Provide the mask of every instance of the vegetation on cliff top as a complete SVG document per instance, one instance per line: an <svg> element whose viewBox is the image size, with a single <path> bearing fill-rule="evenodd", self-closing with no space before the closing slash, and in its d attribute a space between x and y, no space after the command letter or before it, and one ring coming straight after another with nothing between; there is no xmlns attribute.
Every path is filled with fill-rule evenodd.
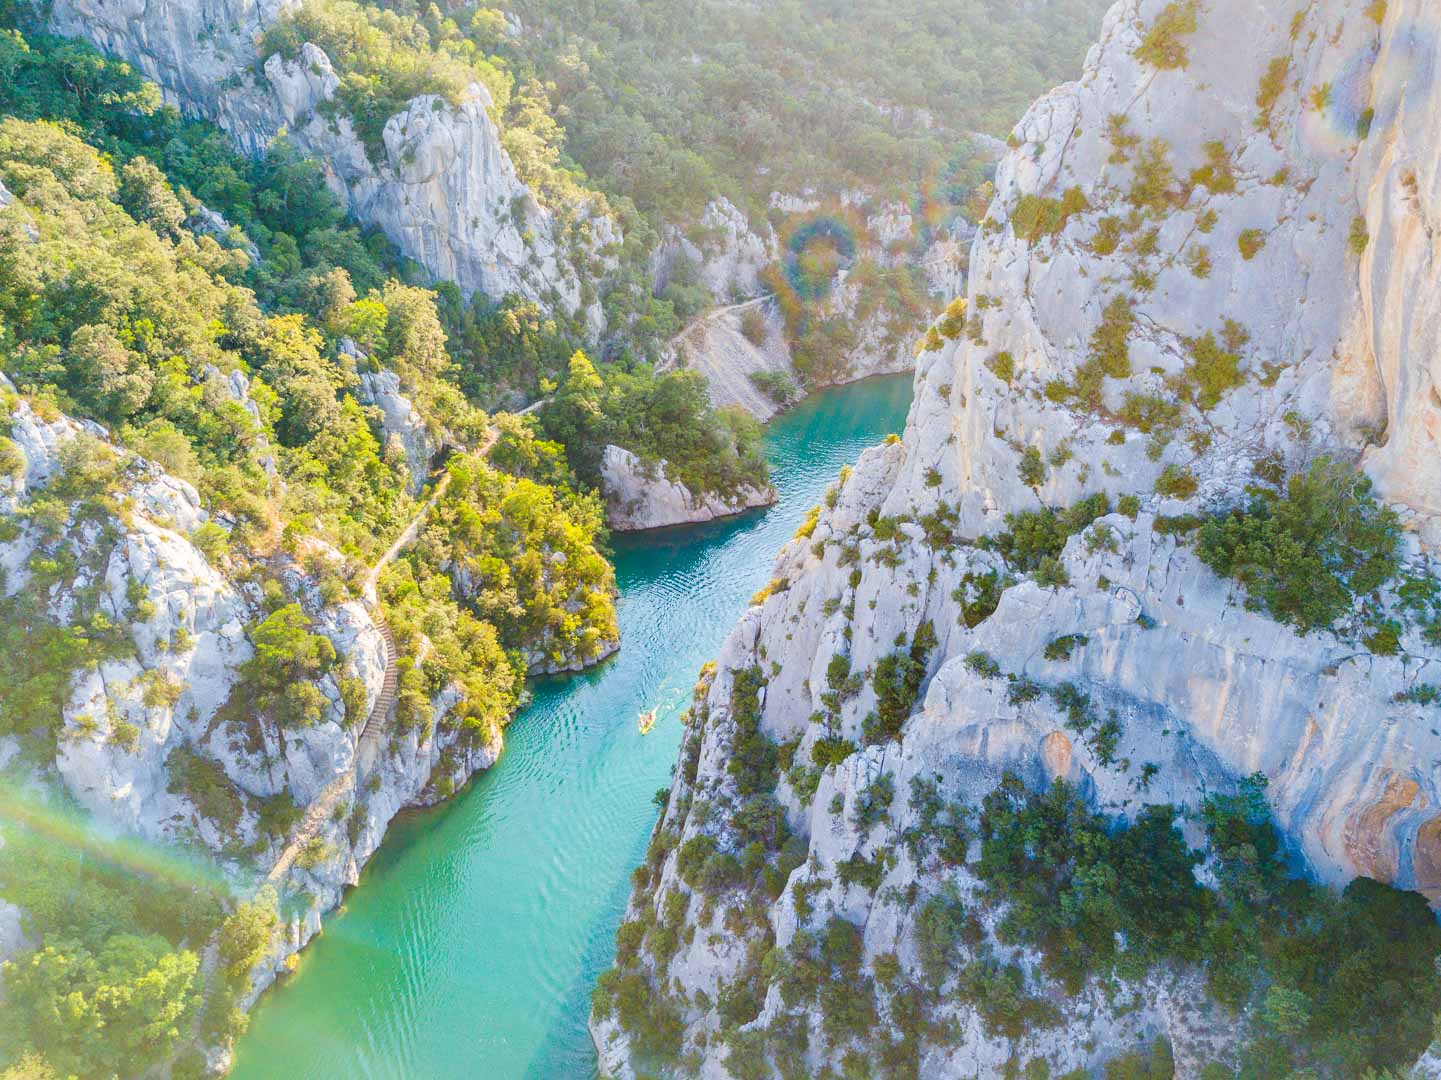
<svg viewBox="0 0 1441 1080"><path fill-rule="evenodd" d="M0 543L24 531L39 544L29 561L30 587L0 601L0 733L21 736L23 764L53 760L59 739L108 737L118 754L138 751L143 732L123 715L65 717L74 672L138 653L129 626L154 619L157 604L135 580L118 612L104 586L106 565L127 521L126 489L142 476L142 457L195 485L212 519L191 538L214 568L262 598L248 634L257 652L215 720L262 757L284 743L278 729L309 726L329 714L337 688L350 726L363 719L365 697L316 619L317 602L290 570L305 569L324 607L353 597L360 573L418 509L400 444L382 444L377 412L359 403L361 377L381 367L394 371L434 436L479 445L488 420L462 393L436 293L413 284L389 245L348 225L314 164L297 161L282 142L255 163L236 156L216 130L180 119L134 71L83 46L10 28L0 32L0 180L14 200L0 214L0 366L42 422L66 413L104 423L111 440L82 433L59 448L60 470L0 521ZM612 575L597 547L604 528L595 498L578 494L560 451L515 420L506 443L514 468L552 460L542 476L520 479L483 467L484 491L460 479L454 488L471 502L446 504L428 549L471 552L467 587L452 579L439 555L392 567L381 592L407 664L397 700L401 730L431 726L430 701L447 686L460 692L444 719L467 736L489 740L519 704L528 662L590 660L615 636ZM134 1075L169 1057L197 1025L211 1043L233 1036L245 1019L234 1006L249 977L201 979L197 954L231 902L225 889L210 890L206 925L187 917L189 889L115 862L122 854L85 849L63 868L43 857L44 822L6 813L0 894L25 909L32 938L7 972L0 1058L38 1051L59 1075ZM258 800L243 792L201 745L167 755L168 791L188 799L235 860L263 857L300 816L287 794ZM184 687L148 672L132 692L148 706L174 703ZM228 232L209 218L196 190L231 217ZM0 435L8 435L18 397L0 401ZM181 626L161 650L189 650L190 632ZM247 845L239 823L258 812L257 839ZM19 449L5 440L7 478ZM74 603L51 605L52 586ZM315 540L341 551L336 562Z"/></svg>

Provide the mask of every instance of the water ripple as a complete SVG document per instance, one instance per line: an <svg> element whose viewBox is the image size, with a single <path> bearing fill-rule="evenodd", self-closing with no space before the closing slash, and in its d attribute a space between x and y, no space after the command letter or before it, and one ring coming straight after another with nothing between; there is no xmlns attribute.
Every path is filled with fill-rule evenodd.
<svg viewBox="0 0 1441 1080"><path fill-rule="evenodd" d="M398 820L341 914L303 959L300 971L263 1001L237 1051L236 1080L326 1080L575 1079L593 1074L593 1056L585 1030L590 988L610 959L611 941L656 815L650 797L667 784L681 738L680 716L700 666L713 655L752 593L768 580L774 556L844 465L904 423L910 379L897 376L820 395L770 426L766 442L781 499L776 507L743 519L615 542L623 650L597 672L537 683L533 705L511 725L502 762L444 807ZM642 739L634 723L640 711L659 708L655 729Z"/></svg>

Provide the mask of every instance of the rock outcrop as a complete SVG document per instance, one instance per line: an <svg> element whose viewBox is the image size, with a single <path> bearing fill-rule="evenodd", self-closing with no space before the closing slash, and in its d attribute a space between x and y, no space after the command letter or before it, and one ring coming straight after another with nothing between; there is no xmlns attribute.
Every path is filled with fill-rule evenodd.
<svg viewBox="0 0 1441 1080"><path fill-rule="evenodd" d="M320 804L326 809L288 883L313 902L290 916L274 952L257 971L247 1006L315 933L379 844L391 819L404 807L435 802L496 761L504 744L498 727L474 737L446 719L459 694L447 687L430 702L435 723L380 733L370 746L362 736L370 713L379 707L392 654L378 616L361 601L326 599L315 575L282 555L271 561L276 580L335 649L336 664L318 680L320 714L313 723L288 728L258 716L243 696L245 666L255 653L248 634L274 604L254 578L238 575L200 539L206 531L228 527L203 509L194 487L111 443L105 429L24 398L0 375L0 401L8 410L5 447L16 469L0 486L0 598L27 594L40 600L39 615L57 627L79 622L92 639L90 660L71 671L53 761L29 771L40 799L46 784L59 788L91 814L98 829L208 851L242 894L253 887L287 840L266 829L266 818L279 810L302 816ZM21 947L17 910L0 903L0 957ZM51 507L40 521L26 510L62 482L68 484L58 525ZM74 487L111 473L106 490L78 496ZM338 564L339 553L312 539L309 554ZM0 740L0 766L13 757L15 739Z"/></svg>
<svg viewBox="0 0 1441 1080"><path fill-rule="evenodd" d="M747 217L725 197L719 197L711 202L690 232L667 225L662 242L652 258L652 273L658 288L663 288L688 262L698 279L719 302L727 303L755 296L761 290L760 274L776 257L776 240L772 230L764 237L753 231Z"/></svg>
<svg viewBox="0 0 1441 1080"><path fill-rule="evenodd" d="M328 114L341 80L324 51L307 42L293 60L257 53L261 36L289 6L282 0L63 0L48 9L55 32L89 39L102 49L136 64L180 109L218 123L247 152L258 155L281 133L323 169L329 185L361 222L376 226L437 279L454 281L466 295L479 291L495 299L514 293L568 314L581 313L595 334L605 323L598 302L584 299L577 262L605 265L603 250L620 239L615 222L585 206L567 208L563 216L544 206L520 179L501 144L486 91L476 83L457 107L431 95L418 97L384 126L382 159L373 161L347 118Z"/></svg>
<svg viewBox="0 0 1441 1080"><path fill-rule="evenodd" d="M707 492L697 494L684 484L667 476L664 461L650 467L629 450L612 445L605 448L601 469L601 481L606 500L607 518L610 527L617 531L636 531L715 520L773 504L777 498L771 487L743 486L731 495Z"/></svg>
<svg viewBox="0 0 1441 1080"><path fill-rule="evenodd" d="M403 456L410 474L410 490L412 494L418 493L430 475L432 461L439 448L439 440L412 401L402 393L400 378L394 371L363 372L359 377L358 396L360 401L379 409L381 416L381 429L385 439L387 453L392 452L392 446Z"/></svg>
<svg viewBox="0 0 1441 1080"><path fill-rule="evenodd" d="M980 938L1062 1008L1059 1024L1013 1040L990 1029L973 1006L945 996L938 1018L957 1038L921 1043L920 1076L996 1076L1038 1057L1055 1076L1166 1037L1183 1078L1233 1053L1247 1025L1208 1019L1204 990L1176 972L1065 993L1039 973L1034 953L999 943L995 910L968 866L939 871L905 851L923 809L906 797L913 779L935 780L944 799L975 806L1009 769L1034 790L1065 777L1103 814L1128 819L1153 802L1192 808L1255 772L1265 775L1272 813L1299 865L1329 884L1364 874L1441 899L1441 738L1423 692L1441 652L1389 592L1373 601L1396 623L1397 646L1364 644L1353 629L1300 635L1255 608L1240 585L1216 576L1183 538L1185 517L1245 502L1247 485L1302 470L1322 453L1362 464L1405 521L1404 571L1420 582L1435 576L1437 478L1437 150L1441 119L1434 23L1417 0L1372 6L1379 22L1340 0L1212 0L1180 42L1182 61L1159 69L1136 55L1165 0L1123 0L1112 9L1080 80L1041 99L1018 126L997 177L997 197L972 249L965 320L944 320L920 360L905 439L870 451L833 491L813 528L782 552L764 601L748 611L699 685L682 760L629 916L665 929L670 954L631 961L675 1007L699 1076L726 1077L721 1009L758 969L757 957L838 915L859 930L865 975L895 961L902 980L921 981L919 901L954 895L981 918ZM679 854L696 838L743 858L735 768L741 715L803 769L783 774L776 796L805 853L770 905L747 910L688 885ZM1014 513L1074 505L1094 491L1135 504L1075 532L1044 587L1009 566L992 543ZM926 665L914 708L895 738L866 746L877 667L908 644ZM1045 694L1007 691L1066 683L1116 723L1114 746L1100 746ZM808 1075L843 1067L812 1008L789 1043ZM603 1066L613 1076L635 1076L628 1034L605 1008L591 1024ZM787 1012L778 984L761 980L764 1002L742 1030L758 1033ZM862 747L811 775L812 749L826 738ZM866 819L867 794L886 778L896 794L887 811ZM872 881L846 880L841 864L880 867Z"/></svg>

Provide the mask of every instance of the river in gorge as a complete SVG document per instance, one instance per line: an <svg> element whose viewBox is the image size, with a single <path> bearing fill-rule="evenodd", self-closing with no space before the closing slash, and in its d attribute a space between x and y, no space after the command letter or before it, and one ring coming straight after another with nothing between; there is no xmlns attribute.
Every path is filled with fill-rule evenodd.
<svg viewBox="0 0 1441 1080"><path fill-rule="evenodd" d="M263 998L238 1046L234 1080L460 1080L584 1080L596 1071L586 1026L591 987L611 958L613 937L658 812L652 796L667 785L682 735L680 718L701 665L714 656L753 593L769 580L773 558L845 464L903 425L911 394L910 375L871 380L818 394L767 427L766 446L780 498L776 507L725 522L616 539L615 550L623 649L590 674L538 681L533 702L507 729L507 747L499 763L444 806L398 817L346 904L303 956L299 971ZM649 736L638 733L637 715L656 706L660 716Z"/></svg>

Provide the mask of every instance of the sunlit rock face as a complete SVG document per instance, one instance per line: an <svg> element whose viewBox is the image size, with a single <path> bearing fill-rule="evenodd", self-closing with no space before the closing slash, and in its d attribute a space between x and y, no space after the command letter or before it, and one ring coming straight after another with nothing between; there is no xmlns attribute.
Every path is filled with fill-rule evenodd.
<svg viewBox="0 0 1441 1080"><path fill-rule="evenodd" d="M435 725L387 734L384 750L361 762L364 718L347 717L338 677L348 674L362 689L365 716L381 696L388 660L381 629L372 613L359 600L327 601L315 576L280 555L276 564L286 589L336 650L335 668L317 682L324 703L314 724L284 728L244 707L243 668L254 654L248 631L269 612L259 584L204 553L194 538L204 525L229 526L206 511L192 485L114 445L103 427L32 405L1 375L0 393L11 410L0 426L22 461L15 476L0 477L0 515L16 526L0 543L0 596L34 595L45 618L61 626L95 608L120 634L101 660L71 671L53 758L25 771L37 790L53 781L88 812L99 830L206 849L243 889L273 862L283 843L263 830L265 804L281 800L302 814L319 805L324 811L313 858L292 872L316 902L292 921L271 961L257 974L255 994L319 930L321 914L337 905L401 808L434 801L498 759L503 743L498 728L473 739L446 719L459 694L447 687L431 702ZM71 504L57 540L17 511L32 503L63 476L76 439L94 439L123 462L111 499L115 511L98 516ZM221 821L182 774L188 759L215 771L209 789L234 805L234 821ZM20 948L14 908L0 904L0 956ZM73 569L54 584L37 578L37 560L59 560ZM0 766L15 759L17 740L0 739ZM337 562L340 554L312 539L313 553ZM250 405L242 380L233 384L240 405Z"/></svg>
<svg viewBox="0 0 1441 1080"><path fill-rule="evenodd" d="M778 948L837 913L862 929L866 965L894 949L905 977L921 980L915 903L951 884L992 931L994 917L968 870L926 871L905 854L904 833L919 820L906 797L913 777L936 777L947 797L976 804L1009 769L1034 788L1065 777L1102 813L1129 818L1150 802L1188 808L1258 772L1296 864L1329 884L1367 875L1441 899L1441 741L1433 707L1397 699L1422 682L1441 651L1404 619L1396 653L1380 656L1347 633L1299 635L1248 604L1243 587L1211 572L1169 522L1243 501L1258 477L1296 471L1323 454L1357 463L1402 516L1405 572L1432 575L1441 482L1437 256L1441 20L1422 0L1391 0L1379 24L1345 0L1211 0L1184 41L1185 65L1159 69L1136 55L1164 0L1124 0L1112 9L1080 79L1040 99L1017 126L997 177L997 197L971 251L965 326L948 326L918 358L916 394L904 439L868 452L828 499L813 530L782 551L772 576L783 585L745 615L700 687L686 751L659 828L675 845L631 906L664 922L673 890L687 898L681 944L663 969L642 953L654 984L674 990L700 1076L725 1076L716 994L745 968L748 947L772 934ZM831 711L834 734L857 741L876 702L872 673L928 623L936 634L920 696L897 741L864 748L825 772L809 799L783 778L776 794L809 853L772 906L736 927L681 880L676 851L702 833L735 852L733 754L735 673L754 667L765 680L756 698L761 730L806 763ZM960 1041L924 1052L921 1076L1003 1075L1008 1061L1044 1057L1055 1076L1164 1035L1183 1077L1232 1052L1246 1025L1211 1016L1200 987L1153 976L1108 998L1091 988L1063 1004L1064 1023L1016 1042L990 1034L970 1005L946 1005ZM1135 514L1109 514L1069 540L1060 564L1066 583L1044 587L1017 573L990 616L968 620L969 581L1006 568L997 553L967 542L1004 531L1006 514L1074 504L1094 492L1138 497ZM1103 758L1046 697L1012 701L1008 676L1053 686L1068 680L1120 726L1119 744ZM629 1040L610 1018L592 1024L604 1069L634 1076ZM888 852L897 856L875 890L839 881L838 863ZM888 814L867 832L855 824L864 789L884 774L897 792ZM839 654L864 678L853 696L827 701L828 665ZM808 1069L842 1066L825 1048L820 1015L809 1014ZM1119 323L1127 362L1095 378L1096 358ZM1156 494L1165 467L1190 473L1195 490ZM757 1027L784 1011L772 984ZM966 661L980 652L995 662L997 677ZM1005 954L1032 972L1036 956ZM797 912L797 884L812 912Z"/></svg>
<svg viewBox="0 0 1441 1080"><path fill-rule="evenodd" d="M607 446L602 459L601 482L606 500L608 524L617 531L636 531L715 520L774 503L777 495L770 487L743 486L733 493L694 492L684 484L667 476L665 462L648 465L631 452L616 446Z"/></svg>
<svg viewBox="0 0 1441 1080"><path fill-rule="evenodd" d="M287 7L277 0L64 0L49 9L56 32L89 39L102 49L133 62L181 109L217 122L246 152L259 154L281 133L323 168L328 184L361 222L376 226L437 279L454 281L466 295L479 292L496 299L514 293L566 314L580 313L595 334L605 325L598 302L583 300L577 262L608 265L600 250L620 239L614 221L585 207L570 208L565 220L540 203L518 176L500 141L485 89L477 84L458 107L430 95L417 98L385 125L383 152L374 160L347 119L322 116L322 107L335 95L340 81L328 56L311 43L292 61L258 55L259 38Z"/></svg>

